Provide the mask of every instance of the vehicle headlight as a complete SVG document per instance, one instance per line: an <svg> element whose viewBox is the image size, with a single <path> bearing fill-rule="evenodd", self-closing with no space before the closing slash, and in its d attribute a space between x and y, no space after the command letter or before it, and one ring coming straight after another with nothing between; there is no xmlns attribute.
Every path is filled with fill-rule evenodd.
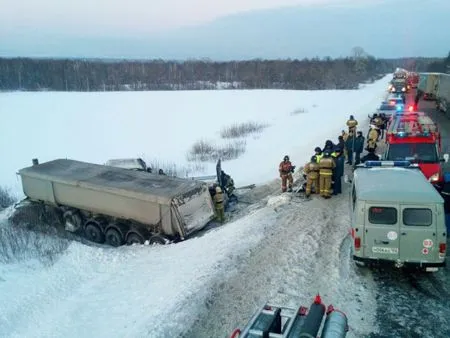
<svg viewBox="0 0 450 338"><path fill-rule="evenodd" d="M438 171L437 173L436 173L429 177L431 178L427 179L430 180L428 181L432 183L434 182L438 182L440 177L440 175Z"/></svg>
<svg viewBox="0 0 450 338"><path fill-rule="evenodd" d="M406 90L404 86L402 89L402 91L405 91Z"/></svg>

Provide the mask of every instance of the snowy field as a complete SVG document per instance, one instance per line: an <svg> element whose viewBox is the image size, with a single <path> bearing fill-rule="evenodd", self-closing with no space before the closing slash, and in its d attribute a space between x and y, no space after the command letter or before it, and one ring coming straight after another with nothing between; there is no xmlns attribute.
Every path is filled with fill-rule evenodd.
<svg viewBox="0 0 450 338"><path fill-rule="evenodd" d="M245 153L235 160L224 162L223 167L234 178L237 185L257 183L254 202L243 217L184 242L167 246L106 248L52 237L24 241L21 250L30 252L0 260L0 337L226 337L234 326L242 325L264 301L292 302L294 297L308 306L317 292L323 294L323 300L347 312L351 329L348 337L366 336L376 330L375 315L376 304L371 277L358 276L351 265L347 232L349 225L347 194L326 201L318 199L307 204L296 201L288 195L279 195L278 165L285 154L289 154L295 165L302 166L309 159L315 146L323 146L325 139L336 140L350 113L363 122L373 112L385 93L388 77L355 91L222 91L91 93L0 93L0 113L4 127L0 136L0 153L3 159L0 168L0 186L6 186L19 195L21 186L14 173L37 157L41 162L60 157L102 163L111 158L140 156L187 166L186 154L193 143L202 138L215 143L228 142L220 139L219 131L230 124L251 121L269 124L261 133L247 137ZM54 250L51 260L43 260L33 254L37 242ZM204 173L213 174L213 164L209 162ZM0 225L7 228L4 212Z"/></svg>
<svg viewBox="0 0 450 338"><path fill-rule="evenodd" d="M332 138L335 142L350 113L365 120L367 111L374 110L388 81L387 77L360 90L299 91L261 90L146 92L55 93L51 92L24 93L20 92L0 93L0 113L3 128L0 134L0 152L2 159L0 170L0 185L20 193L20 181L15 174L18 169L31 165L31 158L38 158L41 163L61 157L102 164L113 158L141 157L151 162L155 160L162 163L175 164L179 167L197 169L197 163L189 163L186 158L190 148L199 139L220 146L235 141L246 142L245 152L237 159L225 163L223 168L234 176L236 185L259 184L278 176L278 165L285 154L289 154L295 165L302 165L308 159L315 146L323 146L325 139ZM239 140L225 140L220 137L220 131L228 126L251 121L269 125L261 132ZM204 172L194 172L190 175L215 174L214 163L205 163Z"/></svg>

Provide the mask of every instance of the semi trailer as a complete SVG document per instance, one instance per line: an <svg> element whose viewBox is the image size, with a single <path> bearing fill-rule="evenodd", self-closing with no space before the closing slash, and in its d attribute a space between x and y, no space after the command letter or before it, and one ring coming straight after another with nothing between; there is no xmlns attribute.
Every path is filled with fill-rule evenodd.
<svg viewBox="0 0 450 338"><path fill-rule="evenodd" d="M116 247L124 244L165 243L169 241L184 240L191 234L205 227L215 216L214 205L206 183L198 181L171 177L133 170L66 159L58 159L40 164L33 159L33 165L19 170L18 174L21 178L23 190L26 198L16 209L25 208L30 204L50 207L60 215L60 221L67 231L77 233L96 243L106 243Z"/></svg>

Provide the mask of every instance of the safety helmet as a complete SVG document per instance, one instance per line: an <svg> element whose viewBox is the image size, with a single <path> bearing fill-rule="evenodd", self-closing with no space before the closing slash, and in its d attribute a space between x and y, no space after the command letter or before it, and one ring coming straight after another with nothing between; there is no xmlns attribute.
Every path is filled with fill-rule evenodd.
<svg viewBox="0 0 450 338"><path fill-rule="evenodd" d="M317 158L315 155L311 157L311 162L317 162Z"/></svg>
<svg viewBox="0 0 450 338"><path fill-rule="evenodd" d="M317 152L321 153L322 151L320 147L317 147L313 150L316 152Z"/></svg>
<svg viewBox="0 0 450 338"><path fill-rule="evenodd" d="M289 161L289 156L287 155L285 155L283 160L285 161Z"/></svg>
<svg viewBox="0 0 450 338"><path fill-rule="evenodd" d="M221 193L222 191L221 187L219 186L217 186L215 190L217 194L218 193Z"/></svg>
<svg viewBox="0 0 450 338"><path fill-rule="evenodd" d="M351 119L349 120L351 120L355 119L354 118L353 114L352 116L351 114L349 118Z"/></svg>

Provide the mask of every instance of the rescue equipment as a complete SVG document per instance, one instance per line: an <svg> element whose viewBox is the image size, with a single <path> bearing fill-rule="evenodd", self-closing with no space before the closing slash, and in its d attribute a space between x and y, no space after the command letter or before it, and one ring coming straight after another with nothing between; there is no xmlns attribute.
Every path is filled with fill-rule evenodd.
<svg viewBox="0 0 450 338"><path fill-rule="evenodd" d="M255 313L244 329L235 329L230 336L230 338L255 338L259 337L266 338L312 338L317 337L325 315L326 319L321 334L321 338L345 338L348 330L348 321L346 316L342 311L336 310L331 304L327 308L322 302L320 295L317 295L314 300L309 309L303 306L293 308L266 304Z"/></svg>

